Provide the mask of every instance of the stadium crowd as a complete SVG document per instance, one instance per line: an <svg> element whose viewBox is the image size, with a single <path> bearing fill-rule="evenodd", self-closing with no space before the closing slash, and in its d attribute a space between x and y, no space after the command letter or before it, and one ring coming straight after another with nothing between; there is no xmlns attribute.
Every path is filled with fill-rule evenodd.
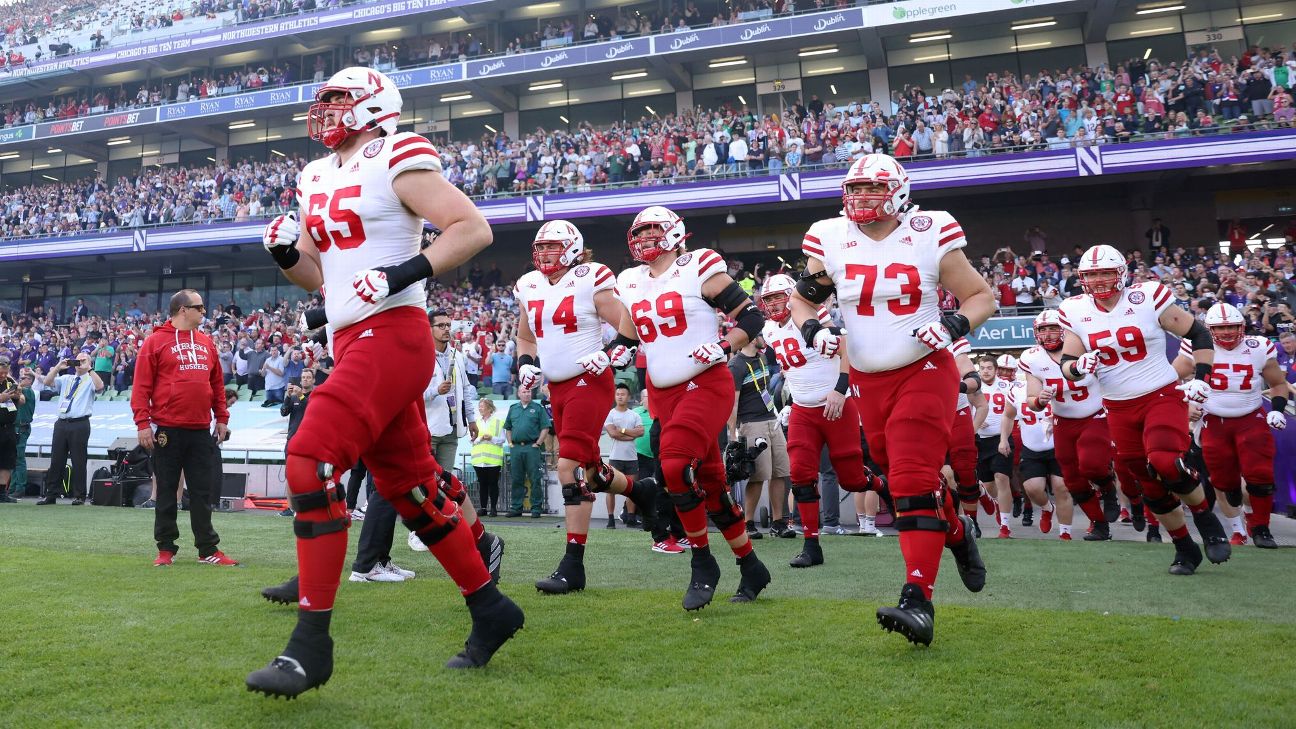
<svg viewBox="0 0 1296 729"><path fill-rule="evenodd" d="M1134 58L1111 71L1087 69L1041 72L1038 77L989 74L982 84L967 78L958 90L948 89L933 97L917 86L898 93L886 112L878 101L836 105L813 96L806 102L799 98L782 114L756 115L748 106L693 110L598 128L582 122L573 131L536 129L515 140L501 133L440 146L448 180L469 194L486 198L509 194L583 192L599 185L663 185L728 174L771 174L817 166L840 167L877 150L905 160L1007 153L1292 125L1294 111L1289 86L1296 81L1296 51L1259 52L1225 63L1208 52L1177 67ZM164 224L241 220L279 213L287 204L304 159L283 157L272 161L247 160L193 168L147 168L111 183L103 178L18 188L0 197L0 237L39 236ZM49 102L49 108L9 109L9 119L64 118L112 102L100 98ZM231 80L195 80L179 84L185 94L205 94ZM268 83L285 70L249 69L245 83ZM134 101L168 97L171 91L141 88Z"/></svg>

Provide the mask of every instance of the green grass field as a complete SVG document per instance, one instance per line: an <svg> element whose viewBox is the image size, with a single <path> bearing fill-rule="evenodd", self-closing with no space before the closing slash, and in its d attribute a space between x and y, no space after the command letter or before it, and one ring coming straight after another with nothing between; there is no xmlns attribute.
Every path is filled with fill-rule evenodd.
<svg viewBox="0 0 1296 729"><path fill-rule="evenodd" d="M295 610L265 603L256 592L296 570L289 520L255 514L216 515L223 548L245 566L222 569L198 564L192 548L183 549L172 569L153 568L152 511L34 506L29 503L0 509L0 591L7 616L0 642L0 727L521 726L880 726L1289 727L1296 725L1296 550L1238 549L1224 566L1205 566L1193 579L1169 577L1170 545L1040 541L982 542L991 577L984 594L965 592L948 557L937 594L936 642L925 650L877 627L873 610L897 597L902 565L895 539L824 538L827 565L799 572L785 566L800 542L765 539L756 545L775 580L755 605L733 605L720 600L699 613L686 615L678 605L688 573L688 557L653 554L642 532L595 530L587 554L590 589L569 597L540 596L531 586L562 554L558 528L491 526L508 541L502 586L527 612L527 626L482 672L449 672L441 664L461 647L470 623L457 592L428 555L409 552L398 527L396 560L421 575L407 584L342 584L335 618L336 670L329 684L290 703L247 693L243 676L276 655L294 624ZM738 569L726 558L719 596L735 590Z"/></svg>

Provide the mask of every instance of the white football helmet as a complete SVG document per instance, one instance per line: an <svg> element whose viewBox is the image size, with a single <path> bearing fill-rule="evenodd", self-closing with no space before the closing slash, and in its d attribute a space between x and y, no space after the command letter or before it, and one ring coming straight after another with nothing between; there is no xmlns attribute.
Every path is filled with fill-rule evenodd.
<svg viewBox="0 0 1296 729"><path fill-rule="evenodd" d="M308 137L320 142L330 149L335 149L352 136L368 129L381 129L388 135L395 134L403 106L402 96L394 82L382 72L362 67L350 67L337 72L316 92L315 99L308 112ZM345 94L346 100L327 102L323 101L324 97L339 92ZM328 116L330 112L336 115L333 124L329 124Z"/></svg>
<svg viewBox="0 0 1296 729"><path fill-rule="evenodd" d="M1103 301L1118 297L1125 287L1127 269L1125 256L1112 246L1103 244L1091 247L1082 255L1078 268L1078 277L1082 288L1096 300Z"/></svg>
<svg viewBox="0 0 1296 729"><path fill-rule="evenodd" d="M1210 307L1206 314L1204 323L1209 329L1215 344L1225 349L1233 349L1238 345L1245 333L1245 320L1240 310L1230 304L1221 302Z"/></svg>
<svg viewBox="0 0 1296 729"><path fill-rule="evenodd" d="M893 158L884 154L869 154L852 164L842 184L842 197L845 216L854 223L863 224L894 218L910 200L910 180L903 167ZM885 185L886 192L851 192L852 185ZM870 208L869 202L877 203Z"/></svg>
<svg viewBox="0 0 1296 729"><path fill-rule="evenodd" d="M996 374L1001 379L1012 381L1016 379L1018 366L1018 360L1010 354L1005 354L1000 356L996 360Z"/></svg>
<svg viewBox="0 0 1296 729"><path fill-rule="evenodd" d="M663 253L683 247L685 240L689 237L682 219L672 211L662 206L650 206L639 213L635 218L627 234L628 245L635 260L645 263L653 261Z"/></svg>
<svg viewBox="0 0 1296 729"><path fill-rule="evenodd" d="M768 279L759 296L759 305L767 318L781 325L785 323L790 316L789 301L795 286L793 279L785 274L775 274Z"/></svg>
<svg viewBox="0 0 1296 729"><path fill-rule="evenodd" d="M1052 309L1045 309L1038 314L1034 321L1034 335L1038 344L1047 351L1056 351L1061 348L1063 341L1063 334L1060 317L1057 311Z"/></svg>
<svg viewBox="0 0 1296 729"><path fill-rule="evenodd" d="M584 251L583 236L573 223L563 220L552 220L543 224L536 234L533 244L532 260L536 269L547 276L574 265L579 262ZM542 251L540 247L547 244L558 244L562 246L559 250L549 249Z"/></svg>

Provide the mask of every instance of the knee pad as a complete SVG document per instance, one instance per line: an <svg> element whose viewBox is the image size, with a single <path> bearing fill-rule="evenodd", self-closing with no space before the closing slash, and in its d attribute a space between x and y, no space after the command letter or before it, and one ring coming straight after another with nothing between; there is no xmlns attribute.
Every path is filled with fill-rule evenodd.
<svg viewBox="0 0 1296 729"><path fill-rule="evenodd" d="M1241 506L1243 502L1243 498L1241 489L1234 489L1223 491L1222 492L1227 503L1232 507L1237 508Z"/></svg>
<svg viewBox="0 0 1296 729"><path fill-rule="evenodd" d="M946 532L948 527L947 522L939 517L941 510L941 501L936 493L928 493L914 496L898 497L894 498L896 518L894 524L897 531L908 531L913 530ZM933 514L913 513L914 512L934 512Z"/></svg>
<svg viewBox="0 0 1296 729"><path fill-rule="evenodd" d="M1169 513L1180 507L1181 503L1174 494L1169 493L1160 497L1144 496L1144 504L1149 510L1155 514L1164 514Z"/></svg>
<svg viewBox="0 0 1296 729"><path fill-rule="evenodd" d="M580 481L569 484L565 484L561 485L561 491L563 498L563 502L565 506L577 506L585 502L591 502L595 500L595 496Z"/></svg>
<svg viewBox="0 0 1296 729"><path fill-rule="evenodd" d="M1248 483L1246 487L1248 493L1253 497L1266 497L1275 495L1275 485L1267 483L1255 484Z"/></svg>
<svg viewBox="0 0 1296 729"><path fill-rule="evenodd" d="M696 484L696 471L699 461L695 460L672 459L666 460L661 460L660 464L664 474L675 470L679 475L680 488L673 490L669 489L671 481L667 479L667 484L671 499L678 511L683 512L690 511L702 505L705 499L705 494Z"/></svg>
<svg viewBox="0 0 1296 729"><path fill-rule="evenodd" d="M806 484L792 484L791 488L796 503L811 503L820 501L820 494L816 483L810 483Z"/></svg>
<svg viewBox="0 0 1296 729"><path fill-rule="evenodd" d="M717 510L707 512L713 523L722 531L734 525L745 522L745 516L742 508L733 499L728 489L723 489L718 496L719 506Z"/></svg>
<svg viewBox="0 0 1296 729"><path fill-rule="evenodd" d="M407 529L415 533L424 544L431 547L452 533L462 519L459 505L447 496L440 487L431 492L425 486L420 484L391 501Z"/></svg>
<svg viewBox="0 0 1296 729"><path fill-rule="evenodd" d="M865 466L865 481L860 484L848 484L843 482L839 482L839 489L853 493L861 493L871 491L877 491L890 504L890 498L887 494L887 484L884 478Z"/></svg>
<svg viewBox="0 0 1296 729"><path fill-rule="evenodd" d="M602 493L609 491L615 472L609 464L601 460L593 463L581 464L588 478L587 492Z"/></svg>
<svg viewBox="0 0 1296 729"><path fill-rule="evenodd" d="M298 538L309 539L345 530L350 526L350 517L346 505L345 490L340 487L332 466L303 456L289 455L285 467L289 490L288 501L295 514L294 523L294 533Z"/></svg>
<svg viewBox="0 0 1296 729"><path fill-rule="evenodd" d="M958 483L956 490L959 500L964 503L970 504L978 502L980 491L979 485L975 483L968 484Z"/></svg>
<svg viewBox="0 0 1296 729"><path fill-rule="evenodd" d="M1191 493L1199 484L1199 478L1197 473L1189 467L1182 457L1178 457L1168 453L1151 453L1147 465L1147 473L1154 479L1159 478L1168 490L1181 495Z"/></svg>
<svg viewBox="0 0 1296 729"><path fill-rule="evenodd" d="M462 505L466 501L468 494L467 489L457 477L451 471L443 469L439 475L441 483L441 488L449 498L457 504Z"/></svg>

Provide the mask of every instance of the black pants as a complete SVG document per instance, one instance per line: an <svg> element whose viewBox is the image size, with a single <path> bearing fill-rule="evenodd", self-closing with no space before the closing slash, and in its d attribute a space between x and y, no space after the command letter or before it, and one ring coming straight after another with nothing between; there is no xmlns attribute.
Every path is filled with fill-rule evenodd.
<svg viewBox="0 0 1296 729"><path fill-rule="evenodd" d="M652 473L657 481L658 489L655 501L655 508L649 513L640 515L646 530L650 531L654 542L662 542L672 535L677 539L685 538L685 533L671 498L665 487L665 482L658 459L639 455L638 472L641 476ZM658 421L654 421L649 431L651 448L655 454L660 446L660 426Z"/></svg>
<svg viewBox="0 0 1296 729"><path fill-rule="evenodd" d="M53 428L50 466L46 475L44 495L48 498L52 497L56 498L63 495L62 481L69 458L72 464L72 470L69 489L73 498L84 500L86 496L86 483L87 449L90 432L89 416L76 419L57 419Z"/></svg>
<svg viewBox="0 0 1296 729"><path fill-rule="evenodd" d="M349 472L347 489L346 494L346 502L348 510L353 510L357 508L357 505L360 488L364 485L368 471L362 460L359 460ZM372 484L372 478L368 479ZM372 488L369 493L372 495Z"/></svg>
<svg viewBox="0 0 1296 729"><path fill-rule="evenodd" d="M500 490L500 483L502 466L473 466L476 474L479 486L479 502L477 506L482 513L496 514Z"/></svg>
<svg viewBox="0 0 1296 729"><path fill-rule="evenodd" d="M368 500L357 550L357 555L352 567L354 572L367 573L378 563L386 563L391 561L390 551L392 547L397 516L395 508L372 487L372 477L369 476L367 492Z"/></svg>
<svg viewBox="0 0 1296 729"><path fill-rule="evenodd" d="M179 536L176 495L182 471L190 497L189 512L194 543L202 559L216 552L219 538L212 525L211 492L220 488L215 481L216 462L220 460L213 436L205 429L184 429L158 426L153 453L153 465L157 486L154 532L159 551L179 552L176 540Z"/></svg>

